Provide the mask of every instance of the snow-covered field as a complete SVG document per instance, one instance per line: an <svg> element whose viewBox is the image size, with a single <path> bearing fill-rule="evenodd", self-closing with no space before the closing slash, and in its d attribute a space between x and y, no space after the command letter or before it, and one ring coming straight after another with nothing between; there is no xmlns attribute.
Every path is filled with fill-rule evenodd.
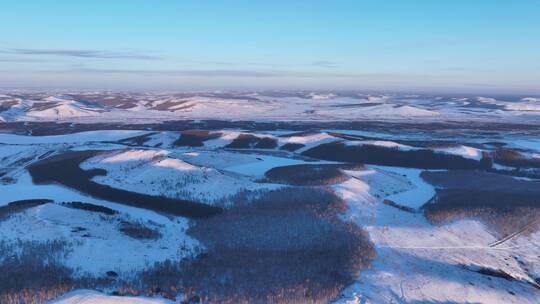
<svg viewBox="0 0 540 304"><path fill-rule="evenodd" d="M494 157L500 144L533 164L524 177L522 164L494 162L488 170L503 169L518 180L538 180L533 161L539 160L540 148L532 130L472 134L446 130L407 132L366 129L347 130L343 129L307 130L300 132L296 129L267 130L223 129L210 131L217 134L201 141L201 145L181 145L176 141L184 135L181 130L104 130L45 136L18 135L11 133L0 133L0 242L16 246L25 242L62 240L70 245L61 262L79 277L87 276L102 277L113 271L120 279L127 280L159 262L194 258L205 251L204 245L188 232L193 220L116 201L99 199L59 183L35 184L28 166L71 151L102 151L78 165L85 171L101 173L91 177L92 182L133 193L173 199L184 199L225 208L234 208L234 197L243 193L257 193L285 187L265 181L265 172L276 167L303 164L336 164L340 162L309 158L304 152L322 145L337 142L351 146L368 145L392 151L411 152L428 149L439 155L449 154L471 161ZM423 168L380 165L376 161L355 169L340 169L346 178L326 186L346 202L347 210L340 216L341 220L358 225L367 231L377 254L371 265L355 276L355 281L342 291L337 303L540 303L540 231L536 228L497 244L500 236L478 218L467 218L440 224L430 223L424 215L422 207L436 196L437 189L422 178ZM332 94L295 97L274 97L251 94L244 99L237 99L188 96L140 102L135 108L115 111L134 113L143 108L154 114L166 110L166 117L215 115L212 111L236 112L237 118L243 118L243 111L251 111L256 118L268 118L288 110L296 118L306 115L315 119L354 118L364 115L375 117L387 115L430 118L445 116L446 110L404 104L389 107L388 102L396 102L396 97L341 97ZM120 297L109 294L115 289L85 290L71 291L52 302L61 304L78 303L174 303L161 297ZM96 108L85 104L83 113L65 108L79 106L78 102L65 103L66 95L42 100L62 104L35 113L28 111L22 116L1 114L8 120L61 118L93 115L93 110L111 113L107 106ZM158 233L160 237L138 238L125 233L121 227L127 223L138 223ZM48 198L51 202L2 216L10 202ZM64 202L82 202L113 209L113 215L67 207ZM538 100L528 98L512 103L489 99L475 99L469 102L512 108L514 104L530 105ZM235 147L228 146L246 136L275 143L275 145ZM376 106L351 107L352 103L376 103ZM309 107L316 109L316 113L302 114ZM30 102L22 100L19 105L21 109ZM283 148L296 143L296 150ZM0 253L0 263L8 258ZM337 105L350 107L346 112ZM220 102L220 107L214 108L213 102ZM234 101L233 110L227 107Z"/></svg>
<svg viewBox="0 0 540 304"><path fill-rule="evenodd" d="M375 166L363 172L349 172L355 183L349 181L334 187L341 196L349 202L350 210L343 218L366 227L376 248L378 255L371 268L361 274L356 283L345 290L341 298L336 303L497 303L537 303L540 298L540 290L526 283L534 283L539 274L539 266L540 232L521 236L499 246L491 247L491 243L497 240L496 235L480 222L476 220L463 220L440 226L433 226L420 214L411 214L381 203L382 199L391 199L401 204L416 208L420 206L434 195L433 188L418 176L418 170ZM481 268L500 270L514 277L517 281L512 281L502 278L486 276L474 271ZM380 192L381 185L388 185L390 192Z"/></svg>

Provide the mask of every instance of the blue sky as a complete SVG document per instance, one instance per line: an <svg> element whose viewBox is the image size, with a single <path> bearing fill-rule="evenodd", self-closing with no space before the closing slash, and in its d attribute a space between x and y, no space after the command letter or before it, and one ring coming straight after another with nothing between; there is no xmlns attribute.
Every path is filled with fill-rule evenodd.
<svg viewBox="0 0 540 304"><path fill-rule="evenodd" d="M130 90L281 89L391 90L502 93L540 93L540 0L414 0L254 1L226 0L220 1L52 1L15 1L5 0L0 11L0 87L91 88Z"/></svg>

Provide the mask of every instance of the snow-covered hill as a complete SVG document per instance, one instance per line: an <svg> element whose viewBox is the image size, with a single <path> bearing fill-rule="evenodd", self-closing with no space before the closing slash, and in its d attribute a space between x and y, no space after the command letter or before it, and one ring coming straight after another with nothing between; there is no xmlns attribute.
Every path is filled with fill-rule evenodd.
<svg viewBox="0 0 540 304"><path fill-rule="evenodd" d="M173 198L191 199L211 204L245 190L267 189L269 186L257 184L248 178L212 168L199 166L186 162L193 161L194 155L186 156L182 159L176 157L167 150L147 150L131 149L111 152L97 156L83 163L81 167L86 170L98 168L107 170L107 175L94 177L94 181L117 188L153 195L162 195Z"/></svg>
<svg viewBox="0 0 540 304"><path fill-rule="evenodd" d="M334 120L340 121L353 119L372 120L422 121L467 120L500 121L519 121L538 122L538 97L522 96L500 98L488 97L384 94L373 94L326 92L231 92L225 93L205 92L183 93L131 93L109 92L13 92L5 91L0 98L0 119L10 121L52 120L113 121L120 122L130 118L135 119L151 119L156 121L182 119L257 120L289 121Z"/></svg>
<svg viewBox="0 0 540 304"><path fill-rule="evenodd" d="M33 123L8 124L0 138L0 270L14 278L24 278L36 286L55 279L56 272L62 273L62 281L41 295L54 303L174 303L162 297L176 298L177 302L206 291L170 287L180 281L180 274L200 275L203 282L234 290L240 285L226 278L239 268L248 272L240 280L252 281L270 275L276 281L293 282L296 288L295 275L283 277L278 270L270 273L275 256L285 263L286 269L303 268L306 260L314 259L318 266L335 257L346 269L347 280L337 289L332 282L317 285L317 290L329 287L336 303L376 304L381 303L539 303L540 295L540 234L536 220L513 226L516 207L530 199L524 214L534 216L540 208L537 204L540 150L537 131L532 124L484 131L462 129L463 123L397 125L397 129L388 129L386 123L375 123L373 128L359 128L351 122L340 125L343 129L319 129L319 121L304 128L302 124L270 124L268 129L253 127L251 121L242 128L189 129L184 125L153 124L140 130L104 130L73 133L72 124L46 123L34 125L53 126L50 136L17 135ZM451 185L463 185L499 203L498 194L521 197L503 206L502 217L492 205L475 205L478 197L453 217L437 222L425 211L440 202L444 190L462 195L463 189ZM91 103L82 99L47 99L56 105L66 102L73 106L100 111L100 116L114 113L168 113L177 116L177 111L140 109L158 98L145 95L146 101L125 109ZM341 238L342 244L351 244L352 234L336 234L336 238L318 238L336 232L336 226L364 235L372 253L363 268L355 268L365 257L344 255L350 246L329 246L329 240ZM343 99L337 94L309 95L298 94L294 96L271 96L267 97L300 105L305 101L325 105L350 102L351 96ZM152 208L161 203L204 206L218 211L202 217L184 217L165 208ZM334 208L318 215L318 191L329 194ZM299 258L290 260L298 245L308 238L314 242ZM498 217L511 233L504 237L489 217ZM314 183L307 185L287 184L288 179L313 177ZM35 104L23 98L12 104L15 110ZM391 97L364 97L368 102L388 103ZM291 236L289 242L274 238L275 230ZM444 163L436 169L424 166L427 159ZM46 172L35 172L36 165L55 164ZM349 158L339 159L340 147L350 149ZM115 95L109 102L118 104L131 102ZM298 207L302 199L313 200L306 210ZM255 240L265 245L247 248L242 244ZM272 197L257 206L250 198ZM286 175L283 180L267 174L270 170ZM272 263L261 262L260 254L270 254ZM251 95L238 101L243 104L261 96ZM445 163L470 164L457 170ZM300 297L309 297L312 290L301 290ZM25 264L38 269L34 272L25 271ZM17 296L26 297L30 294L16 290ZM219 95L223 104L232 97ZM251 266L244 264L245 258L253 258ZM0 300L6 295L0 282ZM40 174L50 174L51 179L40 179ZM135 127L109 124L119 129ZM284 203L275 207L272 203L281 199ZM108 196L99 196L99 191L110 192ZM243 245L231 250L228 244ZM498 102L483 98L481 103ZM308 154L315 149L324 154ZM525 215L516 220L529 220Z"/></svg>
<svg viewBox="0 0 540 304"><path fill-rule="evenodd" d="M364 171L349 172L353 178L343 184L334 186L335 190L348 201L350 208L344 219L366 226L375 245L378 255L372 269L362 273L357 282L344 291L343 297L335 302L353 304L403 303L537 303L540 298L540 292L526 282L533 284L540 275L536 254L540 240L540 232L521 236L504 245L493 247L489 244L497 240L497 236L487 227L477 220L464 220L453 222L437 227L428 222L419 214L411 214L380 202L390 199L406 206L417 208L430 199L434 193L433 188L418 176L418 170L389 167L374 166ZM489 269L507 274L516 279L512 280L494 276L487 276L480 273L480 269Z"/></svg>
<svg viewBox="0 0 540 304"><path fill-rule="evenodd" d="M18 98L2 102L4 110L0 114L6 120L24 121L33 120L57 120L74 119L84 117L98 116L102 113L108 110L96 104L88 104L74 99L69 96L50 96L38 99L30 99Z"/></svg>

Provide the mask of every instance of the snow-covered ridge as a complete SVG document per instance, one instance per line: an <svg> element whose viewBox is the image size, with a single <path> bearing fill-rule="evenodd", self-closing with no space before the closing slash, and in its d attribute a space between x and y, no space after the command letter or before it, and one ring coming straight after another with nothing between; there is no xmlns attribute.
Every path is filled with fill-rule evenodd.
<svg viewBox="0 0 540 304"><path fill-rule="evenodd" d="M454 145L456 146L443 147L439 147L432 149L436 152L449 154L461 156L465 158L469 158L471 159L478 160L482 159L482 154L483 156L482 150L468 146L462 145Z"/></svg>
<svg viewBox="0 0 540 304"><path fill-rule="evenodd" d="M433 152L454 155L476 160L480 160L482 157L482 150L468 146L462 145L455 145L444 147L430 147L432 148L417 147L401 144L393 141L381 140L353 140L349 141L344 141L345 144L349 146L357 146L366 145L382 147L395 149L403 151L410 151L426 149L432 150Z"/></svg>
<svg viewBox="0 0 540 304"><path fill-rule="evenodd" d="M387 148L392 148L404 151L408 151L418 149L411 146L400 144L396 142L391 141L377 140L361 140L363 141L357 140L359 141L346 141L345 144L349 146L360 146L362 145L375 146Z"/></svg>
<svg viewBox="0 0 540 304"><path fill-rule="evenodd" d="M54 102L54 105L44 108L46 109L38 108L32 108L26 113L29 117L44 118L53 119L66 118L77 117L94 116L98 115L103 111L101 109L89 107L75 101L66 101L62 100Z"/></svg>

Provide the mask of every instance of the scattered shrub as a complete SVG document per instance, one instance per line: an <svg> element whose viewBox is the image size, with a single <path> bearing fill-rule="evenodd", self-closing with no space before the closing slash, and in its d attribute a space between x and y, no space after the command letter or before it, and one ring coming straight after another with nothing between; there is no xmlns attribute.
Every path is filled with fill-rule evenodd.
<svg viewBox="0 0 540 304"><path fill-rule="evenodd" d="M296 165L277 167L271 169L265 173L266 178L272 182L289 184L294 185L327 185L334 184L345 181L349 177L341 171L343 169L347 169L351 170L364 168L363 165L324 164L300 164Z"/></svg>
<svg viewBox="0 0 540 304"><path fill-rule="evenodd" d="M466 268L481 274L484 275L492 277L501 278L509 281L513 281L517 279L513 277L513 276L504 271L500 269L496 269L484 267L472 267L468 266L470 267L464 267Z"/></svg>
<svg viewBox="0 0 540 304"><path fill-rule="evenodd" d="M172 144L178 146L182 146L199 147L204 146L204 141L221 137L221 133L217 132L212 132L205 130L188 130L182 132L179 139L178 139Z"/></svg>
<svg viewBox="0 0 540 304"><path fill-rule="evenodd" d="M386 205L396 208L405 212L412 213L416 213L416 209L406 206L401 205L393 201L388 199L384 199L383 202Z"/></svg>
<svg viewBox="0 0 540 304"><path fill-rule="evenodd" d="M273 149L277 147L277 142L274 138L264 137L265 138L261 138L255 145L255 148L260 149Z"/></svg>
<svg viewBox="0 0 540 304"><path fill-rule="evenodd" d="M527 157L518 151L504 148L500 148L493 152L493 158L494 162L502 165L507 166L519 168L540 168L540 158Z"/></svg>
<svg viewBox="0 0 540 304"><path fill-rule="evenodd" d="M333 142L331 143L321 144L302 153L304 155L320 159L338 161L404 167L428 169L487 169L491 167L489 160L485 159L478 161L464 158L460 156L448 154L438 153L428 149L412 150L408 151L391 148L372 145L347 145L341 142Z"/></svg>
<svg viewBox="0 0 540 304"><path fill-rule="evenodd" d="M246 149L251 148L256 144L259 142L260 138L251 134L241 134L236 138L231 142L231 143L226 146L226 148L241 149Z"/></svg>
<svg viewBox="0 0 540 304"><path fill-rule="evenodd" d="M92 204L88 203L76 202L63 202L62 205L69 208L79 209L87 211L102 213L108 215L114 215L118 213L117 211L107 207Z"/></svg>
<svg viewBox="0 0 540 304"><path fill-rule="evenodd" d="M109 284L109 280L84 277L73 278L73 270L65 266L62 262L71 247L64 239L45 242L19 242L15 244L10 244L0 241L0 303L5 304L36 303L46 303L71 290L82 288L95 288Z"/></svg>
<svg viewBox="0 0 540 304"><path fill-rule="evenodd" d="M102 174L107 171L101 169L97 169L85 171L80 168L80 163L91 157L96 155L102 151L86 150L88 151L74 151L50 157L32 164L27 168L31 175L34 182L38 184L58 183L98 198L123 204L151 210L169 213L174 215L190 217L194 218L211 216L221 212L221 208L216 207L188 200L170 198L143 194L115 188L97 183L91 180L96 174Z"/></svg>
<svg viewBox="0 0 540 304"><path fill-rule="evenodd" d="M425 216L432 222L438 224L460 219L473 218L478 219L482 221L501 237L505 237L511 234L521 230L537 220L540 216L540 201L537 194L534 194L535 198L525 194L484 191L478 191L459 189L453 189L451 190L437 190L437 194L433 203L427 204L423 207ZM536 228L531 226L530 229Z"/></svg>
<svg viewBox="0 0 540 304"><path fill-rule="evenodd" d="M459 219L470 218L479 219L502 237L509 235L526 227L537 219L540 214L540 181L519 180L509 176L479 171L463 171L430 172L424 172L420 175L428 182L436 186L436 195L432 201L423 206L424 215L434 223L443 223Z"/></svg>
<svg viewBox="0 0 540 304"><path fill-rule="evenodd" d="M490 172L463 170L452 170L450 171L424 171L421 173L421 177L428 182L439 188L454 189L467 189L476 190L495 191L518 192L536 190L540 191L540 181L516 179L510 176Z"/></svg>
<svg viewBox="0 0 540 304"><path fill-rule="evenodd" d="M518 177L530 178L533 179L540 180L540 168L530 168L516 167L511 170L499 169L492 169L488 171L490 172L509 176Z"/></svg>
<svg viewBox="0 0 540 304"><path fill-rule="evenodd" d="M268 137L258 137L254 135L250 134L241 134L229 144L225 148L238 149L248 149L252 148L265 149L273 149L277 147L277 143L276 139Z"/></svg>
<svg viewBox="0 0 540 304"><path fill-rule="evenodd" d="M287 143L280 147L280 150L284 150L288 151L293 152L306 146L304 144L296 143Z"/></svg>
<svg viewBox="0 0 540 304"><path fill-rule="evenodd" d="M345 202L327 190L308 188L289 188L269 192L259 196L250 203L241 202L234 207L217 216L194 222L188 233L202 242L206 250L195 259L184 261L165 261L140 274L141 284L151 291L159 290L162 294L172 296L181 291L191 297L200 297L204 302L217 303L317 303L332 301L340 291L357 277L359 270L367 265L375 254L366 232L355 225L341 222L336 215L346 209Z"/></svg>
<svg viewBox="0 0 540 304"><path fill-rule="evenodd" d="M52 200L44 199L33 199L29 200L23 200L11 202L4 206L0 206L0 220L7 218L14 214L21 212L27 209L48 203L52 203Z"/></svg>
<svg viewBox="0 0 540 304"><path fill-rule="evenodd" d="M119 225L119 230L126 235L136 239L143 240L155 240L161 238L162 236L161 232L157 229L151 228L143 223L139 222L135 222L121 221Z"/></svg>
<svg viewBox="0 0 540 304"><path fill-rule="evenodd" d="M128 145L142 146L143 145L148 141L150 140L153 135L157 134L157 132L151 132L153 133L149 133L132 137L126 138L119 141L121 143Z"/></svg>

